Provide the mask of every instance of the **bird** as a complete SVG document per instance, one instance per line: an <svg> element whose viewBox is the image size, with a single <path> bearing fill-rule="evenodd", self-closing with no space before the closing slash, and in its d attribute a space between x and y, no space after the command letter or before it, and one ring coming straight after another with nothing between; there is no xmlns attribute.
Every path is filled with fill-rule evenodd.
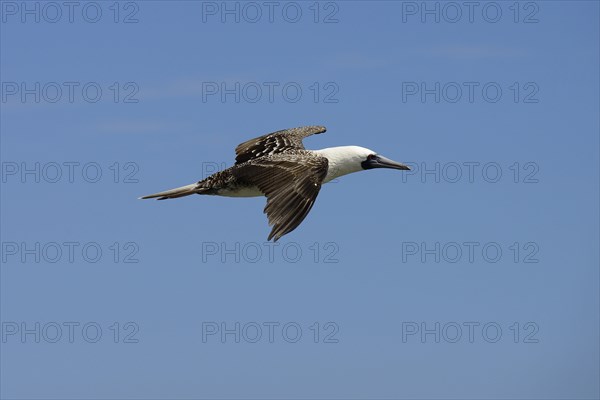
<svg viewBox="0 0 600 400"><path fill-rule="evenodd" d="M277 131L240 143L235 150L236 156L234 165L195 183L180 187L140 197L140 199L174 199L194 194L233 197L250 197L265 196L267 200L264 211L272 228L267 240L276 241L297 228L307 216L314 204L322 185L344 175L370 169L385 168L400 170L410 170L409 166L389 159L369 149L358 146L343 146L312 150L304 149L303 138L326 132L325 126L305 126Z"/></svg>

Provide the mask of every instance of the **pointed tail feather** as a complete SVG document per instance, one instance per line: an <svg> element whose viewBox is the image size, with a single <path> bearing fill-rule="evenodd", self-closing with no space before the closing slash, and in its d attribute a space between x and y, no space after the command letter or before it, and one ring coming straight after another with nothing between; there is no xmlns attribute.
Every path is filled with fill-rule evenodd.
<svg viewBox="0 0 600 400"><path fill-rule="evenodd" d="M157 198L160 200L182 197L202 192L204 188L198 186L198 183L194 183L192 184L173 189L141 197L138 199L144 199Z"/></svg>

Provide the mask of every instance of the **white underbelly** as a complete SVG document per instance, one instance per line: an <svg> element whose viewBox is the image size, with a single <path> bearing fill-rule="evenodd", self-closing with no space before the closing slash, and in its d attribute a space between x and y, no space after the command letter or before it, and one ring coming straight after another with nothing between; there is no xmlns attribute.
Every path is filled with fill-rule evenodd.
<svg viewBox="0 0 600 400"><path fill-rule="evenodd" d="M259 197L265 195L256 187L242 187L244 188L239 188L231 190L232 189L223 189L219 190L218 195L228 197Z"/></svg>

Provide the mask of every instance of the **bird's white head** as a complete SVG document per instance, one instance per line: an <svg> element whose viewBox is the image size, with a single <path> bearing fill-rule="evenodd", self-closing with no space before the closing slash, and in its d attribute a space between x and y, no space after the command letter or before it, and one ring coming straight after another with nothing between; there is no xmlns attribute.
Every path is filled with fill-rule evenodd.
<svg viewBox="0 0 600 400"><path fill-rule="evenodd" d="M408 166L394 161L380 155L374 151L360 146L342 146L313 151L327 158L329 162L329 168L327 176L324 181L327 182L338 177L351 173L374 168L386 168L402 170L411 170Z"/></svg>

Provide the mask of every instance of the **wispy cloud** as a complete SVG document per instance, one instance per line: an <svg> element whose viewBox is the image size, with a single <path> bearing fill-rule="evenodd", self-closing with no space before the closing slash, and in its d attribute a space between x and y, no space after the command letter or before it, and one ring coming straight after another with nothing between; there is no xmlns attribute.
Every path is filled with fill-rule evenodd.
<svg viewBox="0 0 600 400"><path fill-rule="evenodd" d="M449 46L444 46L425 48L418 51L421 55L457 59L477 59L500 58L512 58L524 56L524 52L519 49L511 48L503 48L484 46L469 46L451 45Z"/></svg>
<svg viewBox="0 0 600 400"><path fill-rule="evenodd" d="M172 125L167 128L167 126L159 122L143 120L120 120L118 121L112 121L98 124L96 127L99 133L118 134L138 134L159 133L168 129L173 129Z"/></svg>
<svg viewBox="0 0 600 400"><path fill-rule="evenodd" d="M326 67L356 69L372 69L384 67L390 65L390 61L385 59L380 56L371 56L366 54L356 53L347 53L343 54L336 54L323 62Z"/></svg>
<svg viewBox="0 0 600 400"><path fill-rule="evenodd" d="M183 78L162 84L161 86L149 87L143 87L140 91L140 96L144 99L159 99L177 97L183 97L190 96L201 97L205 89L203 86L207 82L224 82L232 87L237 82L251 81L256 80L246 77L207 78L203 79L190 77L188 78Z"/></svg>

